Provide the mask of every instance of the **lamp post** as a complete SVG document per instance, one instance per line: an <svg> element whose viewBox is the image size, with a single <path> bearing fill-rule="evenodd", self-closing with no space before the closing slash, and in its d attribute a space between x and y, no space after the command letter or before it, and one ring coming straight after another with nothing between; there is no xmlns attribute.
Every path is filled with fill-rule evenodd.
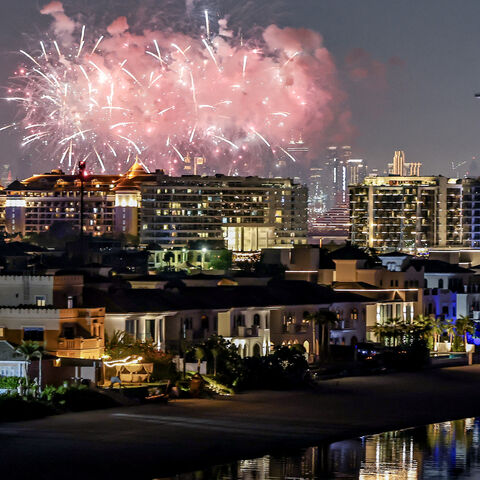
<svg viewBox="0 0 480 480"><path fill-rule="evenodd" d="M84 181L87 174L86 171L86 160L81 160L78 165L78 173L80 181L80 243L81 257L83 262L84 250Z"/></svg>

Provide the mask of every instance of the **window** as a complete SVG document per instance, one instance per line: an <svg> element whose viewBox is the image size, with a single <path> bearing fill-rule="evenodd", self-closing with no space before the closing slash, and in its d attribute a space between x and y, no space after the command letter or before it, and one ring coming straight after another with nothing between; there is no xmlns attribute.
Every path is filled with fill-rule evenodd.
<svg viewBox="0 0 480 480"><path fill-rule="evenodd" d="M36 306L46 306L46 296L37 296L39 295L35 296L35 300Z"/></svg>
<svg viewBox="0 0 480 480"><path fill-rule="evenodd" d="M439 279L438 282L438 288L443 289L444 287L444 283L443 279Z"/></svg>
<svg viewBox="0 0 480 480"><path fill-rule="evenodd" d="M145 338L148 340L155 340L155 319L150 319L145 321Z"/></svg>
<svg viewBox="0 0 480 480"><path fill-rule="evenodd" d="M259 314L255 314L253 318L253 325L259 327L260 325L260 316Z"/></svg>
<svg viewBox="0 0 480 480"><path fill-rule="evenodd" d="M351 311L351 315L350 316L351 320L358 320L358 310L355 308L354 307Z"/></svg>
<svg viewBox="0 0 480 480"><path fill-rule="evenodd" d="M23 336L23 340L28 341L34 341L43 342L44 340L44 328L42 327L25 327L24 329Z"/></svg>
<svg viewBox="0 0 480 480"><path fill-rule="evenodd" d="M210 329L209 328L209 318L207 316L203 315L201 318L201 329L206 330Z"/></svg>
<svg viewBox="0 0 480 480"><path fill-rule="evenodd" d="M125 325L125 329L128 334L134 336L135 334L135 320L126 320Z"/></svg>

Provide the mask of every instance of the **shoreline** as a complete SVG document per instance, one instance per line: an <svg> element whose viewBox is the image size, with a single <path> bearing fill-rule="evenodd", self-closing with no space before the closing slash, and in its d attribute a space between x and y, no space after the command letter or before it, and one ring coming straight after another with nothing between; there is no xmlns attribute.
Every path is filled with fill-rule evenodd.
<svg viewBox="0 0 480 480"><path fill-rule="evenodd" d="M27 454L29 463L37 466L41 478L63 477L68 472L69 479L92 478L127 478L132 480L168 478L175 473L188 473L205 467L271 454L287 455L304 448L324 445L342 440L461 418L480 416L480 365L377 376L353 377L323 381L318 391L258 391L210 400L177 400L165 405L143 405L63 415L25 422L0 424L1 460L3 471L13 479L27 478L19 468Z"/></svg>

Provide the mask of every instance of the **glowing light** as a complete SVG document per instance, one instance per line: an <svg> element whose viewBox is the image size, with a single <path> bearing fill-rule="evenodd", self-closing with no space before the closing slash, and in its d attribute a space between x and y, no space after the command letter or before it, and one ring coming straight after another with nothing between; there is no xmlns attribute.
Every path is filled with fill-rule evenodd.
<svg viewBox="0 0 480 480"><path fill-rule="evenodd" d="M102 362L108 367L112 367L130 365L136 364L140 363L143 359L143 357L128 356L122 359L114 360L109 361L105 360Z"/></svg>
<svg viewBox="0 0 480 480"><path fill-rule="evenodd" d="M205 25L204 35L177 32L172 28L161 31L147 30L143 33L125 31L103 36L101 31L90 31L98 22L88 22L89 29L73 20L75 35L55 37L59 20L54 18L48 40L35 41L36 49L19 51L23 62L16 70L5 100L16 103L20 120L0 127L0 131L20 130L22 147L32 146L43 153L35 157L52 159L55 164L71 165L90 154L95 158L92 167L102 171L117 170L130 154L149 151L149 165L178 173L181 167L172 167L177 157L184 161L183 151L195 156L206 156L213 168L233 168L236 173L255 174L266 163L275 161L274 150L283 152L294 162L294 157L282 147L285 138L302 131L306 142L319 141L321 130L329 127L335 117L334 105L338 88L333 76L331 61L312 53L324 47L320 36L313 36L305 44L304 33L294 29L284 30L274 26L268 27L262 48L251 48L252 40L226 35L227 25L210 22L208 10L203 10ZM302 54L302 66L292 60ZM281 45L298 45L295 52ZM270 148L271 152L266 152L262 144ZM204 20L200 16L200 29Z"/></svg>

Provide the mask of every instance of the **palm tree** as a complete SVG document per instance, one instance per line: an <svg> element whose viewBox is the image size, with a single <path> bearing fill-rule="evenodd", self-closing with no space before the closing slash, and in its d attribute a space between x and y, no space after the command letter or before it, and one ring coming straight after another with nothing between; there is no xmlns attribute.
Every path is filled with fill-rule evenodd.
<svg viewBox="0 0 480 480"><path fill-rule="evenodd" d="M452 345L453 343L453 339L456 332L455 327L455 322L452 320L446 320L445 323L446 330L449 338L449 341Z"/></svg>
<svg viewBox="0 0 480 480"><path fill-rule="evenodd" d="M334 312L327 310L318 310L320 311L306 315L306 319L312 322L312 331L313 339L312 350L314 359L321 354L324 360L328 357L330 348L330 336L329 334L331 325L337 322L337 317ZM320 324L321 332L321 341L318 341L316 331L316 326Z"/></svg>
<svg viewBox="0 0 480 480"><path fill-rule="evenodd" d="M455 327L457 334L463 337L464 346L466 352L467 348L467 333L474 334L475 326L474 321L468 316L461 315L457 319L455 323Z"/></svg>
<svg viewBox="0 0 480 480"><path fill-rule="evenodd" d="M211 349L211 353L213 357L214 365L214 377L216 377L217 373L217 359L220 353L220 348L218 347L214 347Z"/></svg>
<svg viewBox="0 0 480 480"><path fill-rule="evenodd" d="M431 334L433 338L433 343L434 351L436 351L441 336L445 330L446 328L446 324L444 320L440 317L433 318L432 316L431 320L431 324L432 326L431 330Z"/></svg>
<svg viewBox="0 0 480 480"><path fill-rule="evenodd" d="M393 344L390 346L396 346L398 337L402 338L406 333L411 333L412 329L410 325L405 323L404 321L399 318L388 318L382 323L378 323L371 328L374 334L380 337L380 343L387 343L385 340L387 339L389 343Z"/></svg>
<svg viewBox="0 0 480 480"><path fill-rule="evenodd" d="M433 318L429 316L425 316L421 314L414 318L412 323L405 323L406 330L410 336L410 341L423 339L421 340L427 341L432 334L433 328Z"/></svg>
<svg viewBox="0 0 480 480"><path fill-rule="evenodd" d="M41 391L42 383L42 360L44 349L38 342L29 340L27 341L22 341L22 344L17 347L16 352L24 356L29 365L33 359L38 358L39 360L39 385ZM28 384L28 364L24 370L26 384Z"/></svg>
<svg viewBox="0 0 480 480"><path fill-rule="evenodd" d="M201 347L196 347L195 352L195 356L196 358L198 363L197 368L197 372L200 373L201 362L205 356L205 350Z"/></svg>

